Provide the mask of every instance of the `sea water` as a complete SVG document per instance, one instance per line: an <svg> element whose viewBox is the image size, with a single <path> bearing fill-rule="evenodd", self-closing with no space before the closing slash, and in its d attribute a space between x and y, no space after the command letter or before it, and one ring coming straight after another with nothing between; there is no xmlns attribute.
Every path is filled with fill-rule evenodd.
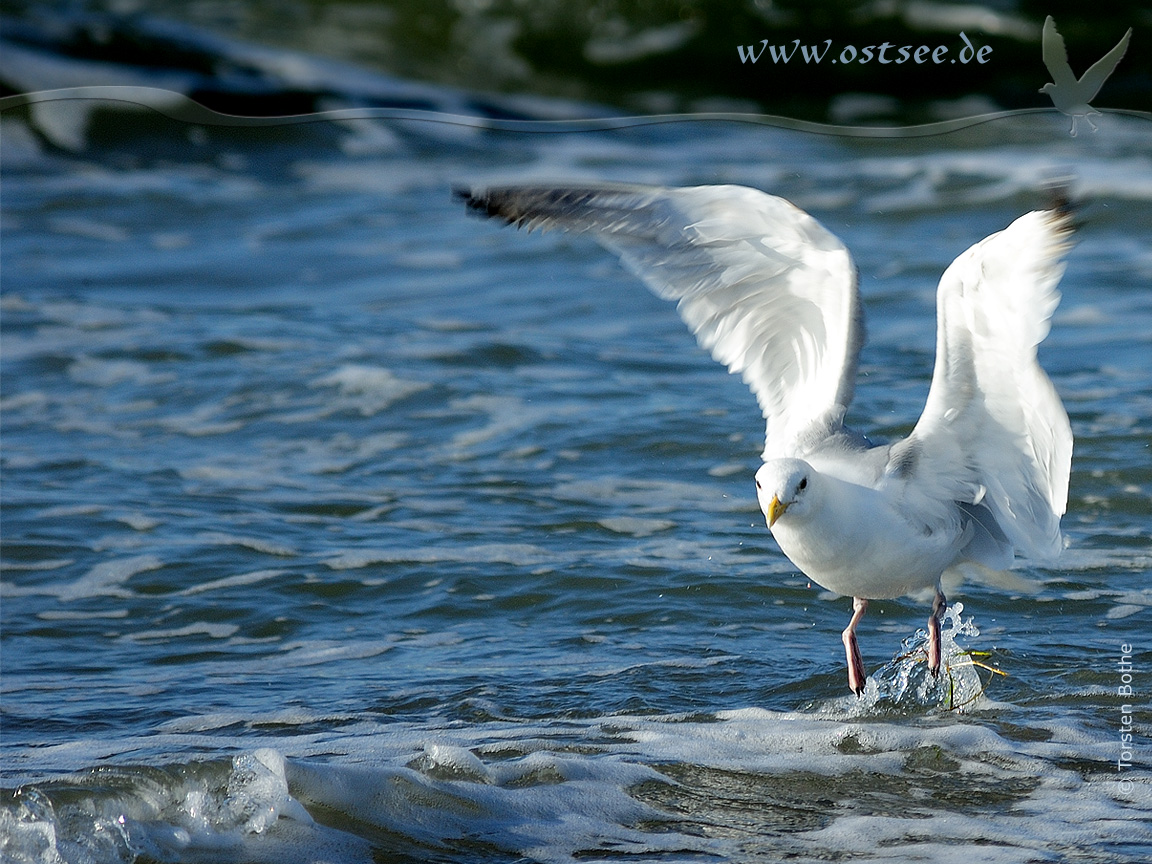
<svg viewBox="0 0 1152 864"><path fill-rule="evenodd" d="M383 118L233 130L111 108L91 115L63 148L20 111L3 115L2 331L2 705L0 843L5 861L921 861L1142 861L1152 857L1148 692L1152 692L1152 292L1152 136L1143 120L1105 115L1099 133L1070 137L1060 116L1013 116L926 139L853 139L715 119L550 132ZM923 406L934 359L934 288L945 266L968 246L1049 200L1044 185L1063 176L1082 210L1051 334L1039 354L1070 414L1076 439L1063 559L950 583L944 674L927 677L922 649L928 605L917 598L872 603L859 631L870 683L862 699L848 694L840 636L852 604L813 585L783 557L766 530L752 488L764 426L747 388L701 351L675 314L586 237L526 234L469 218L449 193L453 183L584 181L752 185L797 202L847 243L859 267L869 334L850 424L880 439L907 434Z"/></svg>

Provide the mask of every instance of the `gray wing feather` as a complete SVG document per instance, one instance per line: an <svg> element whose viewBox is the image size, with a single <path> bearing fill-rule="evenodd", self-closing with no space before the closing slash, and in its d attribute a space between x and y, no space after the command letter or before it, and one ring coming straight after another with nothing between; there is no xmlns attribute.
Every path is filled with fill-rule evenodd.
<svg viewBox="0 0 1152 864"><path fill-rule="evenodd" d="M906 478L904 507L922 517L964 501L987 509L1011 545L1035 558L1050 559L1061 551L1060 516L1065 512L1073 441L1069 419L1052 384L1037 362L1035 349L1048 333L1050 318L1060 298L1056 288L1063 271L1061 260L1071 231L1070 216L1059 211L1037 211L1025 215L960 255L943 275L938 291L938 328L936 364L924 412L910 436L893 447L892 465L908 449L916 455L914 467Z"/></svg>
<svg viewBox="0 0 1152 864"><path fill-rule="evenodd" d="M679 313L704 348L751 386L766 420L765 456L802 455L838 430L853 395L859 351L865 334L854 266L844 245L810 216L784 200L747 187L729 186L670 188L614 184L557 187L517 186L455 191L473 211L525 228L558 228L591 234L613 252L661 298L676 301Z"/></svg>

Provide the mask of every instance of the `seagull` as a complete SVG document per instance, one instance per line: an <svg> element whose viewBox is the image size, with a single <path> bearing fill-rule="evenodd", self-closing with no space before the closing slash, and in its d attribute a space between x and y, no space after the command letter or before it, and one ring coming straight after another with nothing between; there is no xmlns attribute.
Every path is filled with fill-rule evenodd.
<svg viewBox="0 0 1152 864"><path fill-rule="evenodd" d="M940 626L946 605L940 577L948 568L971 561L997 571L1010 567L1017 549L1037 560L1053 559L1063 548L1059 517L1065 512L1073 436L1061 400L1037 360L1037 345L1047 336L1072 227L1067 207L1030 212L968 249L949 266L938 284L936 361L924 411L907 438L878 447L843 424L853 394L864 328L856 267L843 243L807 213L780 197L733 184L679 188L618 184L565 186L522 185L454 190L473 213L527 229L561 229L590 235L614 254L658 296L672 301L702 347L749 385L767 422L763 464L755 474L756 495L768 527L786 557L808 577L831 592L853 598L852 618L842 635L851 690L861 696L867 680L855 632L869 601L934 590L926 661L934 676L941 665Z"/></svg>
<svg viewBox="0 0 1152 864"><path fill-rule="evenodd" d="M1096 129L1089 116L1101 114L1089 104L1115 69L1126 52L1132 33L1131 27L1117 45L1096 63L1078 80L1070 67L1064 40L1057 29L1053 18L1049 14L1045 21L1042 34L1042 55L1045 64L1055 83L1046 83L1039 92L1047 93L1058 110L1072 118L1071 135L1076 136L1076 121L1082 117L1095 133Z"/></svg>

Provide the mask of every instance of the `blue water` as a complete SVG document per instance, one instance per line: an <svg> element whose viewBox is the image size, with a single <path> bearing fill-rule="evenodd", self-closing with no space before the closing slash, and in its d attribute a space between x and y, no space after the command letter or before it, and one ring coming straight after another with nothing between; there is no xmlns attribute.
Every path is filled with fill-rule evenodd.
<svg viewBox="0 0 1152 864"><path fill-rule="evenodd" d="M231 130L112 110L94 117L75 151L48 146L20 111L4 114L0 399L3 515L0 847L9 861L772 861L862 857L901 861L1138 861L1152 856L1152 758L1147 709L1152 667L1152 149L1147 122L1106 115L1098 134L1071 138L1057 115L1005 118L945 137L863 141L735 123L689 121L615 130L537 134L385 120ZM1040 356L1068 409L1076 438L1064 558L1048 569L1022 562L996 586L970 580L949 590L964 611L947 622L951 674L933 688L913 655L929 609L916 599L873 603L859 633L871 684L863 700L848 695L840 636L851 607L799 576L766 532L752 486L764 429L751 394L696 346L676 315L588 239L527 234L470 219L448 194L452 183L604 178L665 184L746 183L793 200L845 240L860 268L869 334L850 424L879 437L906 434L922 408L933 364L935 281L963 249L1045 201L1044 183L1068 175L1084 221L1062 283L1063 300ZM1135 706L1131 765L1121 766L1123 705ZM1125 645L1133 663L1132 697L1119 694Z"/></svg>

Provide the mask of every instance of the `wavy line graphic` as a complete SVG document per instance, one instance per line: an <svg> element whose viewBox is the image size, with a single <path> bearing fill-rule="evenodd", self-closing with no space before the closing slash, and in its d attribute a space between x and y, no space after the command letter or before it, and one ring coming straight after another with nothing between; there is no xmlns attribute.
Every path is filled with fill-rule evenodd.
<svg viewBox="0 0 1152 864"><path fill-rule="evenodd" d="M721 122L768 126L819 135L858 138L916 138L947 134L1003 119L1031 115L1060 115L1055 108L1016 109L903 127L855 126L819 123L779 116L722 112L608 116L579 119L512 119L399 108L360 107L329 110L305 114L264 117L224 114L208 108L179 92L152 87L107 85L78 87L26 93L0 98L0 112L22 107L62 101L119 102L154 111L170 119L192 124L231 127L271 127L296 124L372 119L412 121L467 127L484 130L546 134L605 131L688 122ZM1101 113L1152 121L1152 112L1123 109L1100 109Z"/></svg>

